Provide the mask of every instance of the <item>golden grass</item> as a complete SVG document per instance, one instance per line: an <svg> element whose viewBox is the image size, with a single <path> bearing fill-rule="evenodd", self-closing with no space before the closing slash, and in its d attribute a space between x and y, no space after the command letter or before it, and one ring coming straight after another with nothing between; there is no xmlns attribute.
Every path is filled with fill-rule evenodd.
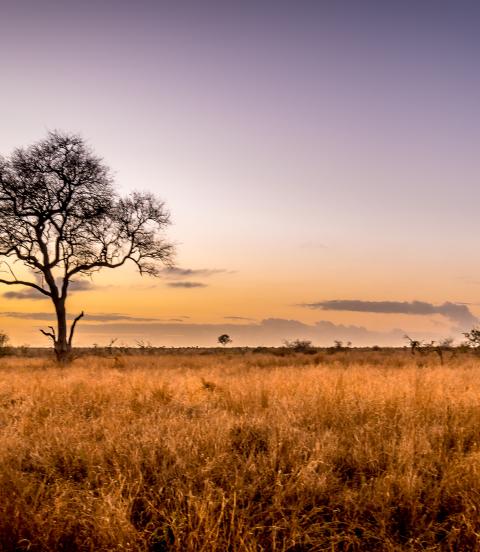
<svg viewBox="0 0 480 552"><path fill-rule="evenodd" d="M480 550L480 366L476 358L463 354L440 367L434 358L418 360L407 352L351 352L333 354L276 356L247 354L129 356L117 358L83 358L61 370L44 359L3 358L0 365L0 550L64 551L85 550L218 551Z"/></svg>

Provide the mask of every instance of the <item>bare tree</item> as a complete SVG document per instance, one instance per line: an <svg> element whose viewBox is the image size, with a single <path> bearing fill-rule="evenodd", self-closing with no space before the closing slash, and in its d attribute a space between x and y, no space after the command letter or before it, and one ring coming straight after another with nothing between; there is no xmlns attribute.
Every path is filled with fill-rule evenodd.
<svg viewBox="0 0 480 552"><path fill-rule="evenodd" d="M416 351L420 349L423 345L422 341L416 340L411 338L407 335L405 333L404 337L407 341L408 340L412 356L413 355L414 355Z"/></svg>
<svg viewBox="0 0 480 552"><path fill-rule="evenodd" d="M116 191L108 168L87 146L78 135L51 131L46 139L26 148L16 149L9 158L0 158L0 251L5 277L0 278L0 283L12 286L25 286L51 299L55 310L57 325L41 332L52 339L57 359L64 362L70 357L75 326L85 313L78 314L68 329L66 303L70 284L76 279L90 275L103 268L117 268L129 261L133 262L141 274L157 275L161 264L172 265L173 246L163 238L163 231L169 223L169 214L163 203L151 194L136 192L121 198ZM18 277L13 265L19 262L27 269Z"/></svg>
<svg viewBox="0 0 480 552"><path fill-rule="evenodd" d="M408 340L412 354L413 356L417 350L421 355L426 355L430 353L434 353L438 355L441 365L444 365L444 355L448 352L452 353L452 358L455 353L453 346L453 338L445 338L438 341L423 342L419 340L415 340L406 335L403 337Z"/></svg>

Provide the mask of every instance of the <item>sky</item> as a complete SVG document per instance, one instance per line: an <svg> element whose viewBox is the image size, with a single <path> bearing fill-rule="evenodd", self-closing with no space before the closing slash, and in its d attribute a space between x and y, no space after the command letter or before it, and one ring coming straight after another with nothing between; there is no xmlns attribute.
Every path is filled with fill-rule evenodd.
<svg viewBox="0 0 480 552"><path fill-rule="evenodd" d="M236 345L281 345L284 339L307 338L322 346L340 338L358 344L405 344L404 333L423 339L458 338L480 318L480 262L477 251L480 157L479 3L465 0L381 2L286 0L176 2L146 0L22 1L0 0L0 154L8 156L14 148L41 140L52 128L79 133L112 169L120 193L148 189L166 201L173 221L167 237L177 245L176 268L157 279L138 276L132 267L99 273L92 280L80 283L67 304L72 315L85 310L76 341L81 344L148 341L155 345L215 345L217 335L228 332ZM47 300L0 289L0 326L16 344L47 345L37 329L47 324L53 310Z"/></svg>

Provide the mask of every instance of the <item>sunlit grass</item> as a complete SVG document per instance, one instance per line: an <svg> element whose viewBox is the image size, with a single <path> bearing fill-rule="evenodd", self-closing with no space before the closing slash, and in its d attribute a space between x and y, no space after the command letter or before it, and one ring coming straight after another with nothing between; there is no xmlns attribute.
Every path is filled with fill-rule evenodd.
<svg viewBox="0 0 480 552"><path fill-rule="evenodd" d="M406 352L376 353L347 351L343 353L284 356L245 354L135 356L82 358L63 370L43 359L3 358L0 367L1 494L0 541L2 550L202 550L207 551L306 550L474 550L480 548L480 370L475 356L461 355L439 366L436 358L416 358Z"/></svg>

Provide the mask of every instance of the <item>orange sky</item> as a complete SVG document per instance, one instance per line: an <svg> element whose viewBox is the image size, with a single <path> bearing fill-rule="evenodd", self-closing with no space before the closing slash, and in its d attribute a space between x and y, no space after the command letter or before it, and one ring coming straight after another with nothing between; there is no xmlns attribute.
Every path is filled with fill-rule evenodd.
<svg viewBox="0 0 480 552"><path fill-rule="evenodd" d="M414 270L400 261L390 267L353 262L352 256L344 258L328 248L305 248L305 252L297 251L295 264L287 264L282 271L280 258L266 267L257 262L251 267L239 264L225 270L219 262L208 265L219 272L205 275L200 271L187 277L153 279L149 277L141 277L131 268L105 271L92 277L90 289L73 293L67 304L72 315L84 310L87 314L80 326L77 343L87 345L93 342L105 344L114 336L127 345L145 339L157 345L215 345L217 328L213 326L208 336L203 335L204 327L213 324L219 328L234 324L256 326L265 318L295 320L311 325L320 320L328 320L335 324L362 326L373 332L387 332L398 327L406 333L422 336L460 336L459 332L448 318L440 314L425 316L402 314L384 314L360 312L338 312L306 308L303 304L339 298L353 298L364 301L408 301L419 299L436 305L448 301L456 302L458 295L473 301L478 284L462 280L455 271L446 270L437 276L427 262L416 264ZM10 316L2 316L2 328L10 334L15 344L45 345L45 339L37 330L51 323L44 320L20 319ZM17 300L0 298L0 308L5 313L52 313L49 299ZM267 344L281 345L282 340L297 337L296 330L290 336L288 326L269 336ZM355 331L349 339L358 345L377 340L401 344L397 335L391 338L372 335L371 340L357 336ZM314 333L319 344L329 344L334 337L335 331L324 336L321 332ZM164 336L164 324L178 326L173 340ZM201 284L205 287L169 287L173 283L186 281ZM195 324L201 331L196 334L190 329L182 336L180 326ZM444 293L451 281L455 281L455 295ZM418 294L409 293L409 283L415 278ZM236 340L238 345L248 344L242 335ZM144 323L152 324L145 335ZM103 326L113 324L105 335ZM201 265L189 267L195 270L205 268ZM229 328L235 340L235 328ZM475 314L475 305L469 308Z"/></svg>

